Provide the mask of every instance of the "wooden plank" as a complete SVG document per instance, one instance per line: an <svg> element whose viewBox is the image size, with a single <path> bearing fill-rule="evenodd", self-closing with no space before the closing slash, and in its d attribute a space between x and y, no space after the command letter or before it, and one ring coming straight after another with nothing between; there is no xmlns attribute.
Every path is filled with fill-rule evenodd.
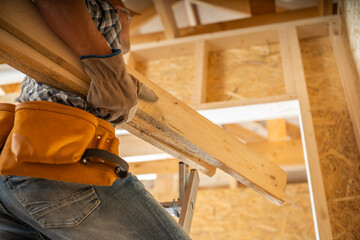
<svg viewBox="0 0 360 240"><path fill-rule="evenodd" d="M287 28L288 38L282 38L280 44L288 45L287 49L290 49L290 55L292 71L295 71L295 85L300 104L301 116L300 120L303 145L305 146L304 153L305 161L307 169L309 188L310 197L312 204L313 217L314 217L315 232L318 239L332 239L332 235L324 187L316 141L315 136L311 112L306 83L303 67L299 42L295 26ZM281 48L282 50L287 48Z"/></svg>
<svg viewBox="0 0 360 240"><path fill-rule="evenodd" d="M159 15L164 28L165 34L167 38L175 38L179 36L179 32L176 23L174 15L171 7L171 3L169 1L165 0L154 0L154 3L157 11Z"/></svg>
<svg viewBox="0 0 360 240"><path fill-rule="evenodd" d="M287 136L286 126L286 122L285 119L273 119L269 120L266 120L266 126L268 130L268 137L269 141L282 141L286 140Z"/></svg>
<svg viewBox="0 0 360 240"><path fill-rule="evenodd" d="M253 16L262 15L264 14L275 13L276 7L275 0L249 0L250 4L251 15Z"/></svg>
<svg viewBox="0 0 360 240"><path fill-rule="evenodd" d="M291 95L296 95L295 80L295 76L294 76L296 73L292 71L291 62L291 58L290 49L289 49L291 46L284 44L280 44L281 52L280 50L281 56L282 68L283 72L285 88L286 94ZM279 36L280 42L286 42L290 41L287 38L289 37L288 28L286 27L283 27L279 28Z"/></svg>
<svg viewBox="0 0 360 240"><path fill-rule="evenodd" d="M258 16L236 20L229 21L225 22L202 25L199 25L195 27L191 27L183 28L179 29L181 37L190 36L208 33L212 33L217 32L237 29L242 28L246 28L265 25L286 22L304 19L319 17L318 10L315 6L314 8L307 8L305 9L288 11L270 14L266 14ZM164 33L160 32L161 33L155 33L139 35L134 35L131 40L133 44L137 44L147 42L152 42L164 40L166 39Z"/></svg>
<svg viewBox="0 0 360 240"><path fill-rule="evenodd" d="M208 45L205 40L201 40L196 43L195 64L195 72L194 77L195 85L194 83L193 104L195 105L199 104L207 102L206 101L207 77L208 59L208 53L209 49Z"/></svg>
<svg viewBox="0 0 360 240"><path fill-rule="evenodd" d="M286 173L277 166L244 145L236 139L217 126L198 114L192 109L156 85L129 66L127 71L152 89L160 98L155 104L139 100L139 107L135 117L131 122L124 124L124 128L129 131L154 145L161 147L171 154L180 156L211 176L215 172L211 165L220 168L276 204L281 204L284 200L284 193L286 182ZM76 83L81 87L78 92L86 93L87 89L86 80L74 77L70 81L63 81L62 75L52 74L63 71L64 75L71 74L61 66L57 65L49 68L48 63L53 62L37 51L51 52L55 55L60 53L61 46L57 46L44 42L38 42L31 47L3 30L0 34L0 58L19 68L25 73L54 76L53 80L63 85ZM25 9L31 14L37 14L32 5ZM40 29L35 38L40 34L45 34L44 38L50 33ZM34 54L23 54L24 50L30 52L32 48ZM15 15L22 13L15 10L11 13ZM43 46L35 51L32 47ZM76 58L68 61L81 61ZM45 27L45 23L41 22L41 26ZM32 41L26 42L31 45Z"/></svg>
<svg viewBox="0 0 360 240"><path fill-rule="evenodd" d="M340 28L340 20L330 23L330 37L339 72L342 85L346 101L353 127L358 148L360 151L360 82L357 71L355 66L348 46L346 46L347 43L342 32Z"/></svg>
<svg viewBox="0 0 360 240"><path fill-rule="evenodd" d="M253 141L258 139L253 138L245 144L255 151L271 161L276 164L282 166L304 164L304 161L301 138L285 141L269 142L264 138L260 138L261 141ZM146 156L159 155L162 151L137 137L133 135L123 135L118 137L120 142L119 151L121 157L139 157ZM246 137L243 133L242 129L238 132L239 128L233 127L239 125L233 124L227 124L225 129L231 134L235 136ZM156 159L151 161L147 161L139 159L140 162L143 163L153 162L153 161L166 163L169 159L159 160L161 159ZM153 168L151 173L157 173L156 168ZM255 136L260 137L259 134ZM235 131L231 130L235 129ZM151 164L149 163L149 167Z"/></svg>

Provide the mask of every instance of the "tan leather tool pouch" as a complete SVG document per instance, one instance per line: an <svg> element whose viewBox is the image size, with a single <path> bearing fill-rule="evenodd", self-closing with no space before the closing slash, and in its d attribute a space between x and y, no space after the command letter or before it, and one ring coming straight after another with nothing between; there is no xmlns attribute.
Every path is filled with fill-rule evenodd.
<svg viewBox="0 0 360 240"><path fill-rule="evenodd" d="M27 102L19 104L16 108L14 126L12 134L12 139L11 150L16 160L21 163L25 163L66 164L74 163L79 161L86 148L90 143L95 133L95 130L98 124L96 117L79 109L73 108L68 108L60 104L56 104L49 102L42 102L41 105L37 102Z"/></svg>
<svg viewBox="0 0 360 240"><path fill-rule="evenodd" d="M0 148L3 146L12 128L13 128L14 120L15 105L12 104L2 103L0 105Z"/></svg>
<svg viewBox="0 0 360 240"><path fill-rule="evenodd" d="M91 158L84 164L82 157L85 150L90 148L104 150L117 156L119 142L115 135L115 131L111 124L94 116L86 111L56 103L44 101L36 101L34 102L26 102L18 104L15 109L15 114L14 125L7 139L0 157L0 173L3 175L12 175L34 177L70 182L97 185L111 185L119 177L114 170L117 165L102 159ZM0 118L0 123L4 120Z"/></svg>

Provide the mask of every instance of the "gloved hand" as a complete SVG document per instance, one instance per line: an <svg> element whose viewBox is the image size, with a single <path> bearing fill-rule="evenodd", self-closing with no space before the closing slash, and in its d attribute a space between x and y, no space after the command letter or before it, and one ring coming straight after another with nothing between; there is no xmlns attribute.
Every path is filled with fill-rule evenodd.
<svg viewBox="0 0 360 240"><path fill-rule="evenodd" d="M134 77L127 73L123 57L119 50L118 50L112 54L105 56L94 56L90 55L81 57L81 61L84 63L85 71L91 80L89 91L87 97L87 102L97 108L100 112L104 119L113 124L119 124L130 121L135 115L137 108L137 99L138 97L146 101L155 102L159 99L157 96L151 89L147 87Z"/></svg>

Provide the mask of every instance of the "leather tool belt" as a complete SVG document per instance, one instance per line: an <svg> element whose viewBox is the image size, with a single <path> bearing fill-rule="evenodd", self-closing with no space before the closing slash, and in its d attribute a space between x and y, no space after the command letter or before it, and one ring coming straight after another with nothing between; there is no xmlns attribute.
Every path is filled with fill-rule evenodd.
<svg viewBox="0 0 360 240"><path fill-rule="evenodd" d="M86 111L56 103L46 101L23 102L17 105L9 104L0 104L0 174L5 175L10 175L35 177L68 182L98 185L111 185L118 178L126 178L128 171L128 164L118 156L118 150L119 142L115 135L114 127L107 122L94 116Z"/></svg>

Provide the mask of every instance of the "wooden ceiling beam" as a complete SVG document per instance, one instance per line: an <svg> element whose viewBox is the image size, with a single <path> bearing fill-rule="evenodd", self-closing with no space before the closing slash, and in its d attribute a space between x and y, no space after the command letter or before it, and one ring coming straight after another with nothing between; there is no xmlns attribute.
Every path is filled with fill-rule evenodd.
<svg viewBox="0 0 360 240"><path fill-rule="evenodd" d="M170 1L166 0L154 0L154 3L155 7L163 25L165 34L168 39L176 38L179 36L179 32L174 15L171 5Z"/></svg>
<svg viewBox="0 0 360 240"><path fill-rule="evenodd" d="M316 17L319 16L318 9L317 7L308 8L299 10L288 11L257 16L236 20L229 21L225 22L202 25L199 25L195 27L191 27L183 28L179 29L180 33L182 37L195 35L237 29L257 26L278 23L297 20ZM164 32L159 32L155 33L145 34L139 35L135 35L131 37L131 42L134 44L138 44L148 42L157 42L166 39Z"/></svg>

